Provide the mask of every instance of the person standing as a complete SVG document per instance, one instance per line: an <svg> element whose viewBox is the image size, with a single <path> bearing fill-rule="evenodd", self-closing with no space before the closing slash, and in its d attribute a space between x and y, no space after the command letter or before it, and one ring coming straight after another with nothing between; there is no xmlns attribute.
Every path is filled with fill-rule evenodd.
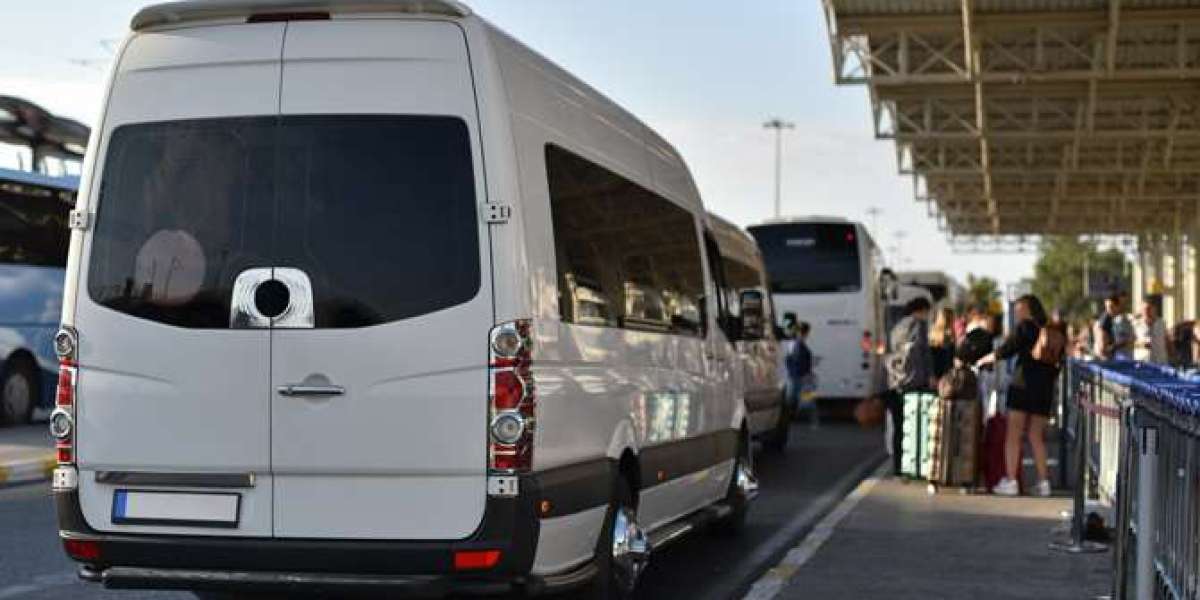
<svg viewBox="0 0 1200 600"><path fill-rule="evenodd" d="M939 310L929 333L928 343L930 348L932 359L932 373L935 381L939 381L953 367L956 337L954 331L955 318L953 310L948 307L944 307Z"/></svg>
<svg viewBox="0 0 1200 600"><path fill-rule="evenodd" d="M901 469L903 426L903 396L908 392L933 389L936 385L933 376L933 360L929 345L928 320L931 304L926 298L916 298L905 304L904 315L891 330L889 338L889 351L886 361L888 380L888 389L883 396L890 419L886 431L892 454L894 474L900 475Z"/></svg>
<svg viewBox="0 0 1200 600"><path fill-rule="evenodd" d="M1122 309L1122 300L1120 294L1114 294L1105 299L1104 306L1104 311L1097 321L1095 333L1096 355L1103 360L1132 360L1135 337L1132 325Z"/></svg>
<svg viewBox="0 0 1200 600"><path fill-rule="evenodd" d="M998 360L1016 356L1016 365L1008 387L1007 398L1008 417L1005 440L1005 476L992 490L996 495L1016 496L1019 492L1020 453L1023 435L1027 435L1033 452L1038 480L1031 492L1037 496L1049 496L1051 492L1048 474L1047 455L1044 434L1046 425L1052 410L1054 387L1065 346L1065 332L1058 331L1055 343L1054 325L1048 324L1046 313L1040 301L1034 295L1024 295L1014 305L1015 328L996 351L979 360L977 366L993 364Z"/></svg>
<svg viewBox="0 0 1200 600"><path fill-rule="evenodd" d="M1135 360L1157 364L1169 364L1169 358L1166 327L1164 322L1157 314L1157 306L1147 298L1143 302L1141 314L1134 324L1136 341L1133 354Z"/></svg>
<svg viewBox="0 0 1200 600"><path fill-rule="evenodd" d="M811 329L809 323L801 321L797 326L797 335L785 360L788 371L788 401L793 409L793 414L799 414L803 412L810 412L810 423L814 429L819 427L820 421L819 412L816 402L809 397L816 389L816 382L813 367L813 359L811 351L808 347L806 341Z"/></svg>

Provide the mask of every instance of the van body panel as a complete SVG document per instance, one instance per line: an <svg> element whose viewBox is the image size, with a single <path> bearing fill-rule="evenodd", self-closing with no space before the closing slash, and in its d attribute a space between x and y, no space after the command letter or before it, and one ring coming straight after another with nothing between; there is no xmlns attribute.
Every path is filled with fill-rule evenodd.
<svg viewBox="0 0 1200 600"><path fill-rule="evenodd" d="M105 202L124 203L122 198L101 198L104 182L98 179L81 203L97 214L98 224L84 237L74 312L65 320L75 325L80 335L76 450L82 511L90 526L100 531L239 536L268 536L272 533L269 428L269 335L268 331L189 329L151 321L101 306L88 293L89 268L96 227L103 227ZM114 76L97 154L93 167L98 178L105 172L107 149L117 127L142 123L232 115L274 115L278 109L279 59L284 27L281 23L186 29L136 35L128 42ZM96 482L95 473L100 470L254 474L257 485L241 492L242 512L237 529L112 524L113 486Z"/></svg>
<svg viewBox="0 0 1200 600"><path fill-rule="evenodd" d="M426 314L359 328L273 329L271 359L272 389L318 380L345 387L344 395L320 397L272 396L272 463L275 474L275 533L277 537L413 539L460 539L472 534L482 519L486 495L487 333L493 323L490 287L477 280L478 290L469 300ZM478 216L486 188L471 68L463 30L454 23L428 20L350 19L289 24L283 55L281 114L285 120L291 115L427 115L456 118L467 125L476 196L469 217L477 232L480 273L490 273L487 227ZM288 241L292 231L280 233L280 245L294 246L304 264L275 266L325 269L332 287L340 270L368 268L363 264L338 264L332 255L311 256L308 242ZM380 250L387 260L433 261L417 249L409 256L397 257ZM409 518L403 507L431 507L419 519ZM297 235L321 235L304 227ZM371 241L382 244L397 243L385 238ZM285 205L282 211L305 209Z"/></svg>

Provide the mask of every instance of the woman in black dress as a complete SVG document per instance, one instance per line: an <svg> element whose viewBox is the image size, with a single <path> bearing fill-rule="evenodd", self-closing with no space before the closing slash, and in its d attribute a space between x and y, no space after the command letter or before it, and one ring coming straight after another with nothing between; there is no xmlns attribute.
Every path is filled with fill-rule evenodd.
<svg viewBox="0 0 1200 600"><path fill-rule="evenodd" d="M933 375L936 381L940 381L943 376L950 371L953 366L955 351L954 321L955 317L953 310L948 307L944 307L939 310L929 333L928 343L930 348L933 361Z"/></svg>
<svg viewBox="0 0 1200 600"><path fill-rule="evenodd" d="M1043 327L1047 325L1047 315L1040 301L1033 294L1018 298L1014 306L1015 328L996 351L980 360L978 364L983 365L1016 356L1016 363L1007 393L1008 418L1005 447L1006 477L995 486L993 492L1000 495L1017 495L1019 488L1020 451L1022 434L1027 434L1033 452L1038 480L1032 491L1036 496L1048 496L1051 492L1048 474L1044 431L1051 412L1058 367L1033 359L1032 353Z"/></svg>

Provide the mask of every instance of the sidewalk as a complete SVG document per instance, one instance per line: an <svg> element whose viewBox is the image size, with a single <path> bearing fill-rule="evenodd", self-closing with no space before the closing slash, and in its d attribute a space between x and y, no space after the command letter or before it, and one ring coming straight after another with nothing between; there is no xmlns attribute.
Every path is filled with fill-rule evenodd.
<svg viewBox="0 0 1200 600"><path fill-rule="evenodd" d="M875 477L867 480L773 571L782 581L773 585L758 585L747 598L794 600L802 598L922 599L935 598L968 598L975 600L1032 598L1077 600L1107 594L1111 583L1111 554L1067 555L1049 550L1047 544L1058 536L1062 511L1070 509L1070 499L1065 496L1042 499L960 494L952 489L930 496L922 484Z"/></svg>
<svg viewBox="0 0 1200 600"><path fill-rule="evenodd" d="M53 442L44 423L25 426L0 428L0 485L39 481L48 479L55 465Z"/></svg>

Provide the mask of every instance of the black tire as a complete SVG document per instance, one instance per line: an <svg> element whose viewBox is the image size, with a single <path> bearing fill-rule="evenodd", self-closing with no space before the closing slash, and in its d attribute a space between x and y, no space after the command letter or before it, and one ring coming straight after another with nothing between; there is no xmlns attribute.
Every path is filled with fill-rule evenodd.
<svg viewBox="0 0 1200 600"><path fill-rule="evenodd" d="M623 584L615 564L613 549L614 527L618 512L624 509L632 510L636 516L636 504L631 486L625 477L619 476L615 484L612 498L595 551L595 562L597 573L584 592L583 597L589 600L630 600L633 596L633 588ZM636 577L633 585L636 586Z"/></svg>
<svg viewBox="0 0 1200 600"><path fill-rule="evenodd" d="M744 429L739 439L739 447L734 469L724 502L732 508L732 512L724 517L713 522L712 532L724 536L732 536L739 535L745 528L751 501L738 488L738 469L743 466L753 473L753 453L748 433Z"/></svg>
<svg viewBox="0 0 1200 600"><path fill-rule="evenodd" d="M763 437L763 444L765 448L775 453L783 453L786 449L789 441L791 426L794 418L793 413L793 409L785 402L780 405L780 413L776 424L774 428L768 435Z"/></svg>
<svg viewBox="0 0 1200 600"><path fill-rule="evenodd" d="M0 425L20 425L29 423L40 392L35 367L27 358L16 358L9 361L3 377L0 380Z"/></svg>

